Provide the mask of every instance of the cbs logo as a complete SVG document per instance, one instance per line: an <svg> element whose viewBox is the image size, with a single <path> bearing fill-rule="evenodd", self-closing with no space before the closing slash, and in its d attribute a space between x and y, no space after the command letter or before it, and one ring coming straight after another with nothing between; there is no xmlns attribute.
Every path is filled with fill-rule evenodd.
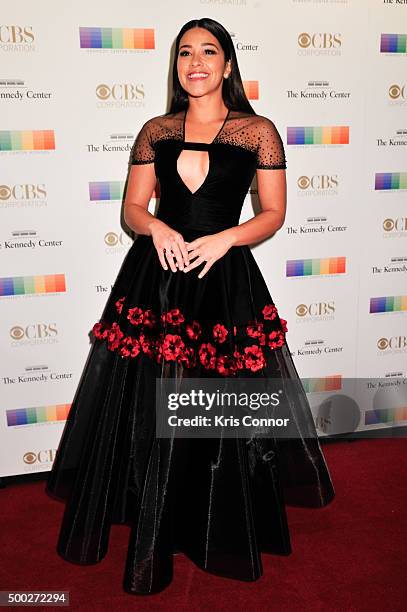
<svg viewBox="0 0 407 612"><path fill-rule="evenodd" d="M0 25L0 43L32 43L34 40L34 35L30 26L6 25Z"/></svg>
<svg viewBox="0 0 407 612"><path fill-rule="evenodd" d="M31 465L37 463L46 463L53 462L56 454L56 449L47 449L45 450L41 450L37 453L32 451L28 451L23 455L23 459L24 463Z"/></svg>
<svg viewBox="0 0 407 612"><path fill-rule="evenodd" d="M145 98L144 86L141 84L124 83L122 84L115 84L110 86L106 84L99 84L96 88L96 95L101 100L106 100L110 99L117 100L139 100Z"/></svg>
<svg viewBox="0 0 407 612"><path fill-rule="evenodd" d="M302 32L298 37L298 43L301 48L327 49L337 48L341 47L341 34L323 33L318 33L310 34L306 32Z"/></svg>
<svg viewBox="0 0 407 612"><path fill-rule="evenodd" d="M10 186L4 184L0 186L0 201L6 201L12 198L18 200L31 200L36 199L45 198L47 194L44 184L22 184Z"/></svg>
<svg viewBox="0 0 407 612"><path fill-rule="evenodd" d="M393 219L389 218L388 218L383 221L383 228L386 232L395 231L407 231L407 217L401 217Z"/></svg>
<svg viewBox="0 0 407 612"><path fill-rule="evenodd" d="M303 317L307 315L312 316L319 316L331 314L335 311L335 302L319 302L315 303L312 303L308 305L302 303L296 306L296 313L298 317Z"/></svg>
<svg viewBox="0 0 407 612"><path fill-rule="evenodd" d="M337 175L328 176L326 175L318 175L310 177L303 175L298 178L297 183L299 189L304 190L311 188L315 190L324 190L338 187L338 179Z"/></svg>
<svg viewBox="0 0 407 612"><path fill-rule="evenodd" d="M407 336L395 336L389 338L381 337L377 342L377 346L379 350L394 349L400 349L407 348Z"/></svg>
<svg viewBox="0 0 407 612"><path fill-rule="evenodd" d="M10 329L10 335L13 340L18 341L24 339L41 339L58 336L58 331L55 323L48 324L40 323L35 324L31 324L24 327L18 325L14 326Z"/></svg>

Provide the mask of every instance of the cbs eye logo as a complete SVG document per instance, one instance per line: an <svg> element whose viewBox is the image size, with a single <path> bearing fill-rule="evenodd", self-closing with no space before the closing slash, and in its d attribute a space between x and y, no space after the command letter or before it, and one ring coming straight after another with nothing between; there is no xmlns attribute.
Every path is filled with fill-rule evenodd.
<svg viewBox="0 0 407 612"><path fill-rule="evenodd" d="M97 86L96 90L96 94L98 98L104 100L109 98L110 94L110 90L109 86L104 84L101 84Z"/></svg>
<svg viewBox="0 0 407 612"><path fill-rule="evenodd" d="M23 457L23 461L28 464L32 464L36 462L37 458L36 454L33 452L26 452Z"/></svg>
<svg viewBox="0 0 407 612"><path fill-rule="evenodd" d="M113 232L110 232L106 234L104 238L105 243L109 246L116 246L118 243L118 235Z"/></svg>
<svg viewBox="0 0 407 612"><path fill-rule="evenodd" d="M108 232L104 237L105 244L109 247L124 246L128 246L132 241L128 235L124 232L121 232L118 234L114 232Z"/></svg>
<svg viewBox="0 0 407 612"><path fill-rule="evenodd" d="M297 180L298 187L302 190L308 189L310 187L311 183L310 179L306 175L299 177L298 182Z"/></svg>
<svg viewBox="0 0 407 612"><path fill-rule="evenodd" d="M0 185L0 200L4 200L2 201L8 200L11 196L11 190L9 186L5 185Z"/></svg>
<svg viewBox="0 0 407 612"><path fill-rule="evenodd" d="M20 326L14 326L10 331L10 335L13 340L20 340L24 337L25 333L25 330Z"/></svg>
<svg viewBox="0 0 407 612"><path fill-rule="evenodd" d="M308 313L308 308L305 304L301 304L296 307L296 312L297 316L303 317L304 316Z"/></svg>
<svg viewBox="0 0 407 612"><path fill-rule="evenodd" d="M399 99L399 98L406 99L406 89L405 85L392 84L389 88L389 97L394 100Z"/></svg>
<svg viewBox="0 0 407 612"><path fill-rule="evenodd" d="M298 38L298 42L300 46L300 47L305 48L309 47L311 43L311 38L309 34L307 33L301 33Z"/></svg>

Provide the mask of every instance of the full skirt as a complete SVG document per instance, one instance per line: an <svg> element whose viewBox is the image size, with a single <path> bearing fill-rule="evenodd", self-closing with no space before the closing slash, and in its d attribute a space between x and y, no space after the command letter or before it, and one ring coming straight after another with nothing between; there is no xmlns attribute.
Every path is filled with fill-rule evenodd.
<svg viewBox="0 0 407 612"><path fill-rule="evenodd" d="M262 575L261 552L287 556L292 550L285 506L290 505L318 508L326 505L335 497L332 481L317 435L310 407L286 340L287 322L281 318L249 247L233 247L200 279L196 278L201 266L187 273L163 270L150 236L139 236L127 253L101 317L93 328L92 343L47 481L46 492L66 502L56 550L64 559L81 564L99 563L107 553L111 524L129 524L130 534L123 580L123 590L133 594L149 594L163 590L172 580L174 552L182 552L203 570L226 577L253 582ZM287 383L287 413L295 426L295 436L288 438L253 436L249 439L156 437L156 379L184 377L278 377L282 383L298 382L295 394ZM191 241L200 234L190 232L185 238Z"/></svg>

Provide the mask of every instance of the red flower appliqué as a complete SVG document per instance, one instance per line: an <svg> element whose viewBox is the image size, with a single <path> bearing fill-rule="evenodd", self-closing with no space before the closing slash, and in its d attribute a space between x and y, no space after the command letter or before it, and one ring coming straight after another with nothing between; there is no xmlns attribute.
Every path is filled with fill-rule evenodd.
<svg viewBox="0 0 407 612"><path fill-rule="evenodd" d="M166 360L177 360L184 350L186 346L179 335L170 334L166 334L163 344L163 355Z"/></svg>
<svg viewBox="0 0 407 612"><path fill-rule="evenodd" d="M194 350L191 346L190 348L186 347L185 348L183 352L179 354L178 358L178 362L184 366L184 367L189 368L195 367L197 364L197 358Z"/></svg>
<svg viewBox="0 0 407 612"><path fill-rule="evenodd" d="M111 327L107 334L108 348L109 350L113 351L119 348L122 339L123 339L124 335L119 326L115 321Z"/></svg>
<svg viewBox="0 0 407 612"><path fill-rule="evenodd" d="M208 342L202 344L199 350L199 358L201 363L205 368L210 369L214 369L216 365L216 349L213 345Z"/></svg>
<svg viewBox="0 0 407 612"><path fill-rule="evenodd" d="M176 308L175 308L165 313L163 313L161 319L163 323L167 322L173 325L179 325L185 321L184 315L181 313L180 309Z"/></svg>
<svg viewBox="0 0 407 612"><path fill-rule="evenodd" d="M284 344L284 335L282 332L278 331L274 331L269 334L268 339L268 346L272 349L274 349L280 347Z"/></svg>
<svg viewBox="0 0 407 612"><path fill-rule="evenodd" d="M228 355L224 355L217 358L216 364L216 368L218 373L224 376L230 376L234 374L238 368L236 362L234 358Z"/></svg>
<svg viewBox="0 0 407 612"><path fill-rule="evenodd" d="M95 337L100 340L103 340L107 338L108 331L105 327L103 323L99 322L95 323L92 329L92 331Z"/></svg>
<svg viewBox="0 0 407 612"><path fill-rule="evenodd" d="M265 320L272 320L276 318L278 313L277 314L277 309L275 305L273 304L268 304L263 308L262 312Z"/></svg>
<svg viewBox="0 0 407 612"><path fill-rule="evenodd" d="M143 354L159 363L166 362L176 362L187 368L202 366L206 369L214 370L223 376L232 376L242 370L256 372L266 366L266 356L263 350L274 350L284 345L287 328L287 321L279 317L274 304L268 304L261 310L264 320L260 323L256 318L246 324L233 325L230 329L221 322L213 324L200 322L194 319L188 321L180 308L173 308L158 315L150 308L145 309L138 305L128 308L125 314L122 330L118 321L110 323L103 321L96 322L92 329L95 338L107 342L108 350L117 352L122 358L135 358ZM119 316L123 313L126 296L122 296L114 304ZM227 352L226 340L230 332L234 343L233 352ZM250 339L255 342L239 351L236 343L242 341L244 346L245 339ZM123 330L128 326L125 321L129 321L131 330L126 336ZM173 331L168 330L168 325L173 326Z"/></svg>
<svg viewBox="0 0 407 612"><path fill-rule="evenodd" d="M200 324L196 321L194 321L190 324L186 324L186 333L189 339L194 340L198 340L202 333L202 328Z"/></svg>
<svg viewBox="0 0 407 612"><path fill-rule="evenodd" d="M235 351L233 353L233 357L236 368L236 370L241 370L245 368L244 360L243 356L239 351L235 349Z"/></svg>
<svg viewBox="0 0 407 612"><path fill-rule="evenodd" d="M149 338L144 334L140 334L139 341L142 351L152 359L155 355L155 350L156 348L154 340L153 340Z"/></svg>
<svg viewBox="0 0 407 612"><path fill-rule="evenodd" d="M127 318L133 325L141 325L143 322L143 311L142 309L138 307L134 307L134 308L129 309L128 313Z"/></svg>
<svg viewBox="0 0 407 612"><path fill-rule="evenodd" d="M139 341L136 339L128 336L123 338L120 348L120 354L124 357L130 357L134 358L134 357L138 356L141 351L141 347Z"/></svg>
<svg viewBox="0 0 407 612"><path fill-rule="evenodd" d="M220 324L216 324L213 328L213 336L216 342L222 343L225 342L228 332L224 325Z"/></svg>
<svg viewBox="0 0 407 612"><path fill-rule="evenodd" d="M121 314L122 313L123 305L125 298L125 296L123 296L116 301L115 306L116 309L119 314Z"/></svg>
<svg viewBox="0 0 407 612"><path fill-rule="evenodd" d="M263 327L264 327L262 323L255 323L247 326L247 328L246 328L248 336L255 338L257 338L261 336L263 332Z"/></svg>
<svg viewBox="0 0 407 612"><path fill-rule="evenodd" d="M244 352L244 360L246 368L254 372L259 370L265 367L266 363L263 353L262 349L256 345L253 345L249 347L245 347Z"/></svg>

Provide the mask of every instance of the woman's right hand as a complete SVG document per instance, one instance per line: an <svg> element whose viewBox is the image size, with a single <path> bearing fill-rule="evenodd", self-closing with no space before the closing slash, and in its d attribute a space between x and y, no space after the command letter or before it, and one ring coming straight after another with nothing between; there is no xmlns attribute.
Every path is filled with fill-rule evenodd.
<svg viewBox="0 0 407 612"><path fill-rule="evenodd" d="M155 222L151 224L150 229L153 242L158 254L161 265L166 271L168 268L166 258L172 271L177 272L177 266L179 270L183 270L185 266L189 265L189 256L183 236L163 222L159 220L155 220ZM176 261L174 263L174 257Z"/></svg>

